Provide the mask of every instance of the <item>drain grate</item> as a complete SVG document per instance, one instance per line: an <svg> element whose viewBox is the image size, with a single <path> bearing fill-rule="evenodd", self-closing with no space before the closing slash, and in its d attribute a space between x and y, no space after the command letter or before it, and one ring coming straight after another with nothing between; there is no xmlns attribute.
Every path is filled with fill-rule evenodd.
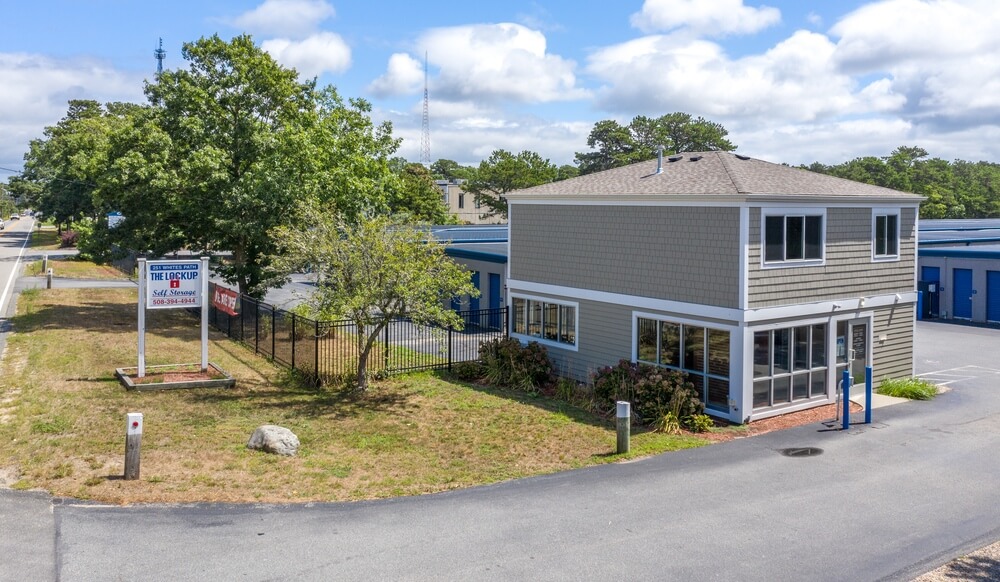
<svg viewBox="0 0 1000 582"><path fill-rule="evenodd" d="M823 453L823 449L812 447L795 447L791 448L780 449L779 452L783 455L789 457L804 457L817 456Z"/></svg>

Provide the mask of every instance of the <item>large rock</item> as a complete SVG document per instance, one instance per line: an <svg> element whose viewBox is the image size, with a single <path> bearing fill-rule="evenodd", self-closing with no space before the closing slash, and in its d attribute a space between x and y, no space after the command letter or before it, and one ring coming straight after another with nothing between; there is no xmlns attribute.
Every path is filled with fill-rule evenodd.
<svg viewBox="0 0 1000 582"><path fill-rule="evenodd" d="M247 444L248 448L281 455L291 456L295 455L300 444L298 437L291 431L286 428L274 425L264 425L257 428L250 438Z"/></svg>

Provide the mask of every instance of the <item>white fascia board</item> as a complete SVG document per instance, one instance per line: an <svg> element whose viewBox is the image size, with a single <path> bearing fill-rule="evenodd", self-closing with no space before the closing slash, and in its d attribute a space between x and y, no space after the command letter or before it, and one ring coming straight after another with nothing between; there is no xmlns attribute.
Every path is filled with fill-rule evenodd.
<svg viewBox="0 0 1000 582"><path fill-rule="evenodd" d="M507 195L508 205L521 204L529 205L626 206L685 206L724 207L741 206L767 208L797 206L837 208L862 208L880 206L892 206L898 208L918 208L920 202L909 198L833 197L787 196L755 197L723 195L618 195L597 194L593 195L561 196L548 197Z"/></svg>
<svg viewBox="0 0 1000 582"><path fill-rule="evenodd" d="M803 304L770 307L746 310L743 321L753 323L781 319L794 319L820 315L835 315L869 309L897 305L915 304L917 295L915 291L834 300Z"/></svg>

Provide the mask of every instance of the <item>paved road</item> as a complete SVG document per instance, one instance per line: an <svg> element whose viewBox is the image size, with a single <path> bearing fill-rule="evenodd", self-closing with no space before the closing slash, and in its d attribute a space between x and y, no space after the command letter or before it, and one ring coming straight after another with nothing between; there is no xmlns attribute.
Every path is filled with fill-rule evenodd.
<svg viewBox="0 0 1000 582"><path fill-rule="evenodd" d="M951 390L930 403L913 402L876 410L875 425L840 433L815 425L658 457L435 495L375 502L281 506L214 505L109 507L0 491L0 580L396 580L549 580L594 579L753 580L907 580L962 553L1000 539L1000 504L995 503L1000 473L996 452L1000 439L1000 331L919 322L917 371L949 385ZM780 449L803 446L822 447L821 456L793 459L779 454Z"/></svg>

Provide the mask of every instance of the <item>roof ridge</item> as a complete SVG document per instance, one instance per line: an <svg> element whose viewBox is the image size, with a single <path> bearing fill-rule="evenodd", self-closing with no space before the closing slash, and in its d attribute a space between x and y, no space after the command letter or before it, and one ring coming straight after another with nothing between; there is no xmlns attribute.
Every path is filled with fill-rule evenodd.
<svg viewBox="0 0 1000 582"><path fill-rule="evenodd" d="M735 190L739 194L747 193L746 189L740 186L731 166L732 160L730 156L723 155L728 152L716 151L715 153L721 162L723 167Z"/></svg>

